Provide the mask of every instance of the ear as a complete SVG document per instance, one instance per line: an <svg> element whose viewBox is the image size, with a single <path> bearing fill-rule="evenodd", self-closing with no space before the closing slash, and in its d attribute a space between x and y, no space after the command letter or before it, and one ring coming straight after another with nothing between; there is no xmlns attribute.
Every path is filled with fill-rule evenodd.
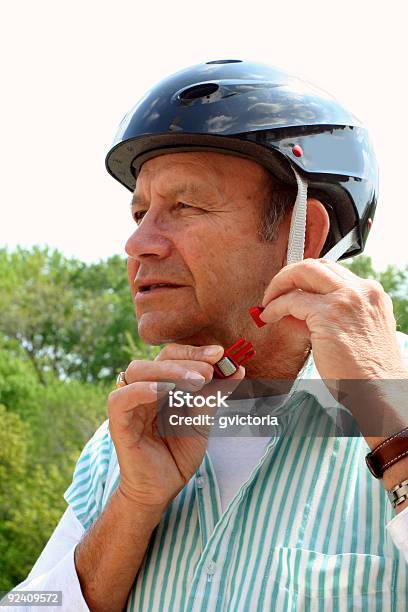
<svg viewBox="0 0 408 612"><path fill-rule="evenodd" d="M307 209L306 228L305 241L304 258L318 258L322 249L328 234L330 226L330 220L326 209L322 203L318 200L313 198L308 198L307 203Z"/></svg>

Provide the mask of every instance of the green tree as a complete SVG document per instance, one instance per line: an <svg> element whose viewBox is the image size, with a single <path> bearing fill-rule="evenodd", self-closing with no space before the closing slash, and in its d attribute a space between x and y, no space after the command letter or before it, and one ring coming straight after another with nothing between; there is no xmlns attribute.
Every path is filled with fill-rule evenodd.
<svg viewBox="0 0 408 612"><path fill-rule="evenodd" d="M393 265L389 265L384 271L377 271L373 268L372 259L366 255L361 255L354 258L350 263L344 261L343 265L362 278L371 278L380 282L385 290L390 296L393 302L394 314L397 324L398 330L408 334L408 266L401 269Z"/></svg>
<svg viewBox="0 0 408 612"><path fill-rule="evenodd" d="M51 253L46 249L42 250L36 247L30 251L18 248L11 254L5 249L0 250L0 328L6 337L16 339L25 351L33 366L41 383L46 383L45 371L52 370L58 375L63 357L62 345L66 332L66 324L71 318L75 297L70 284L71 268L79 266L79 262L68 261L59 253L55 251Z"/></svg>
<svg viewBox="0 0 408 612"><path fill-rule="evenodd" d="M46 386L49 372L63 379L76 379L88 382L110 380L128 363L129 336L139 351L133 358L146 356L146 348L138 337L135 316L127 278L126 263L123 257L114 256L105 261L88 265L76 259L68 259L56 250L35 247L30 250L19 248L11 253L6 249L0 250L0 330L8 341L16 341L28 357L40 383Z"/></svg>
<svg viewBox="0 0 408 612"><path fill-rule="evenodd" d="M61 381L56 377L45 386L38 382L25 356L18 358L13 355L8 363L6 351L0 351L0 391L3 403L0 407L0 590L8 590L25 578L50 536L66 506L63 494L71 481L74 466L85 443L107 417L106 400L110 388L106 385L76 381Z"/></svg>
<svg viewBox="0 0 408 612"><path fill-rule="evenodd" d="M9 413L4 406L0 405L0 577L0 590L9 590L25 578L55 527L66 504L62 496L68 476L67 466L63 472L52 464L46 469L32 462L28 448L31 434L29 426L16 414Z"/></svg>

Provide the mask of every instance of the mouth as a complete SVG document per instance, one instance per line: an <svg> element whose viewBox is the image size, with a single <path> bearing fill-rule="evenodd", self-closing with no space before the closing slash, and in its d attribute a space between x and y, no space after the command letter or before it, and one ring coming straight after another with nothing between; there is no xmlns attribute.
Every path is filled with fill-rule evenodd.
<svg viewBox="0 0 408 612"><path fill-rule="evenodd" d="M145 295L159 292L164 291L171 289L175 289L183 287L182 285L178 285L169 283L156 283L152 284L141 285L138 290L137 294L141 294Z"/></svg>

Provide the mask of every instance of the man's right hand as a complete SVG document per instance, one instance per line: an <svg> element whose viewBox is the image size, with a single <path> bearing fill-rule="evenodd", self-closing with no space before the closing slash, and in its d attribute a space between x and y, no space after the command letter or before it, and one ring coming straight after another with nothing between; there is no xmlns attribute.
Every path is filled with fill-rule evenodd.
<svg viewBox="0 0 408 612"><path fill-rule="evenodd" d="M109 429L116 451L120 468L120 483L118 489L126 498L147 511L162 513L169 503L187 483L201 463L205 452L208 440L191 427L191 435L160 437L157 431L157 399L166 394L172 387L161 381L173 381L185 391L196 392L212 381L214 371L213 364L220 360L224 349L220 346L207 346L199 347L172 343L165 346L154 361L136 360L131 362L125 372L127 385L110 393L108 401ZM241 365L239 370L227 380L237 381L232 383L231 390L245 377L245 368Z"/></svg>

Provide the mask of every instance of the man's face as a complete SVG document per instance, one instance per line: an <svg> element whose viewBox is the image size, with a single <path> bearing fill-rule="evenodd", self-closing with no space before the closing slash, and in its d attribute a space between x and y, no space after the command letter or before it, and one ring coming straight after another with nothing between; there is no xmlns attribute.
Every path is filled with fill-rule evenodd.
<svg viewBox="0 0 408 612"><path fill-rule="evenodd" d="M215 343L229 345L254 327L247 311L248 307L260 302L264 291L270 280L283 265L287 241L287 230L273 243L261 241L259 234L259 224L267 193L267 170L252 161L220 153L194 152L162 155L145 162L139 174L133 199L132 214L137 225L126 244L129 280L134 301L140 337L147 343L179 342L197 345ZM150 288L151 283L170 283L170 287Z"/></svg>

